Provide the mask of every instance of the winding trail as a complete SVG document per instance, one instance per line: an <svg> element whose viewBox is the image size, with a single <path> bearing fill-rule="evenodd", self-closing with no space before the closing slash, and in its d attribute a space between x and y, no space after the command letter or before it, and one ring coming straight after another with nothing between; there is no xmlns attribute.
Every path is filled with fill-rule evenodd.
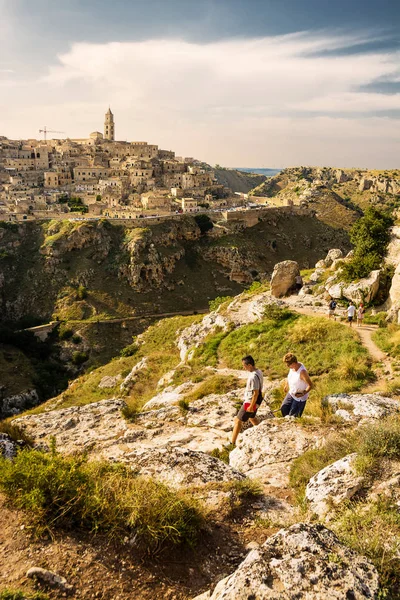
<svg viewBox="0 0 400 600"><path fill-rule="evenodd" d="M374 363L383 363L383 368L376 371L377 380L372 384L367 385L363 392L372 391L376 388L376 385L387 380L387 373L392 374L392 362L391 357L384 352L377 346L372 337L372 334L379 329L377 325L366 324L358 328L355 322L352 328L358 335L362 344L367 350ZM290 308L295 312L308 316L318 316L328 318L327 314L319 310L313 310L312 308L298 307L294 305L290 305Z"/></svg>

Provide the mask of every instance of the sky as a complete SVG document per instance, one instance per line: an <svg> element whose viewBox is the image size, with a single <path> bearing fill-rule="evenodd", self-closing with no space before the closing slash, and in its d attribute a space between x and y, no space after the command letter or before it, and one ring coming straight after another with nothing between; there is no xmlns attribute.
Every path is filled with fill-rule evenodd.
<svg viewBox="0 0 400 600"><path fill-rule="evenodd" d="M91 131L103 131L104 115L109 105L114 113L117 139L153 143L182 155L229 167L279 167L307 165L372 168L400 168L400 4L399 0L173 0L0 0L0 134L13 139L39 138L42 126L62 132L51 137L87 137Z"/></svg>

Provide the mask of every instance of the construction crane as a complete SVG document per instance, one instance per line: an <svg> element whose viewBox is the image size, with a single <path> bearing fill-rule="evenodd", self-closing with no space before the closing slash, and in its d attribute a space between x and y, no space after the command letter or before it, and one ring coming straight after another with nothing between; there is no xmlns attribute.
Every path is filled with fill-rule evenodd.
<svg viewBox="0 0 400 600"><path fill-rule="evenodd" d="M59 131L48 129L47 128L45 125L43 129L39 129L39 133L43 133L44 135L44 140L46 143L47 139L47 133L66 133L62 131Z"/></svg>

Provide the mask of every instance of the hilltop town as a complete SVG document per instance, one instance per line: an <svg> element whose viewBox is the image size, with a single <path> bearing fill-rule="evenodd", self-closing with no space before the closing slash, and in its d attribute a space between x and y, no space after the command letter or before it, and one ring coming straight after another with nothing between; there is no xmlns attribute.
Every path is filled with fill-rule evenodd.
<svg viewBox="0 0 400 600"><path fill-rule="evenodd" d="M177 157L173 151L161 149L156 145L140 141L127 142L115 140L115 125L113 112L108 108L104 122L104 134L97 131L82 139L47 139L48 130L44 129L44 140L31 139L15 141L0 136L0 220L20 220L66 218L66 213L81 213L89 217L103 216L109 218L131 219L142 216L194 213L200 210L226 208L240 203L242 198L218 182L212 169L192 158Z"/></svg>

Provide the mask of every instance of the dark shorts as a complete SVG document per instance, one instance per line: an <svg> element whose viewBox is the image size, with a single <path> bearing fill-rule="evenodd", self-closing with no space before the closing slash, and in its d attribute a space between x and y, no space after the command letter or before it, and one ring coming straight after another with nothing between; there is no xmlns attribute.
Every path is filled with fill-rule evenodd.
<svg viewBox="0 0 400 600"><path fill-rule="evenodd" d="M303 413L306 404L306 400L304 401L300 401L294 398L288 393L282 403L281 408L281 412L283 417L288 416L301 417Z"/></svg>
<svg viewBox="0 0 400 600"><path fill-rule="evenodd" d="M246 422L250 419L252 419L256 417L257 411L261 403L260 401L260 403L256 403L256 410L253 412L249 412L245 410L243 406L242 406L237 414L236 418L240 420L242 422Z"/></svg>
<svg viewBox="0 0 400 600"><path fill-rule="evenodd" d="M353 321L353 317L352 316L348 316L348 322L352 322Z"/></svg>

